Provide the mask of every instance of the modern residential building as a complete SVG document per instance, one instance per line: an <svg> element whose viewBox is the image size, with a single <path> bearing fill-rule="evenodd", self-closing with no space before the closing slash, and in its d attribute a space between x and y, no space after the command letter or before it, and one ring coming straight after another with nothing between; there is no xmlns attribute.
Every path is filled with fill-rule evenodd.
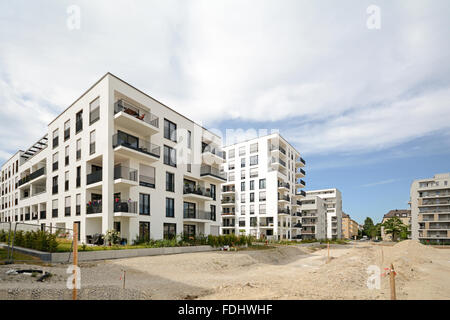
<svg viewBox="0 0 450 320"><path fill-rule="evenodd" d="M277 132L266 136L253 139L232 145L224 147L227 157L224 170L227 174L228 180L222 187L222 234L228 234L232 233L252 235L259 238L278 239L296 239L301 237L301 224L300 201L306 194L301 189L305 187L305 181L301 179L306 175L302 167L306 165L299 152L282 137Z"/></svg>
<svg viewBox="0 0 450 320"><path fill-rule="evenodd" d="M332 239L342 239L342 196L340 191L336 188L327 189L315 190L306 191L306 195L317 196L321 198L325 201L327 209L327 238Z"/></svg>
<svg viewBox="0 0 450 320"><path fill-rule="evenodd" d="M26 151L18 153L2 166L2 221L23 221L44 226L72 228L74 222L79 224L81 242L90 242L94 234L104 234L107 230L116 229L129 243L137 237L159 239L177 234L220 234L220 215L221 183L226 181L226 175L220 171L220 166L224 161L221 138L108 72L47 126L47 134Z"/></svg>
<svg viewBox="0 0 450 320"><path fill-rule="evenodd" d="M342 237L345 239L355 239L358 235L358 223L352 219L351 219L350 215L347 214L343 212L342 215Z"/></svg>
<svg viewBox="0 0 450 320"><path fill-rule="evenodd" d="M391 210L386 214L384 215L381 223L385 222L389 219L394 217L398 217L402 222L404 224L408 226L410 231L411 229L411 210L400 209L400 210L396 209L395 210ZM381 227L381 237L383 241L392 241L392 236L391 234L387 234L384 232L384 228L382 225Z"/></svg>
<svg viewBox="0 0 450 320"><path fill-rule="evenodd" d="M0 179L1 179L0 188L1 195L0 220L2 222L8 222L13 221L14 217L18 215L19 193L18 182L19 184L19 174L20 158L24 151L20 151L16 152L12 157L3 164L0 170L1 174Z"/></svg>
<svg viewBox="0 0 450 320"><path fill-rule="evenodd" d="M411 225L412 239L426 242L430 241L442 243L450 243L450 173L437 174L432 178L416 180L411 184L410 195L411 219Z"/></svg>
<svg viewBox="0 0 450 320"><path fill-rule="evenodd" d="M301 223L302 227L301 232L301 239L325 239L327 236L327 220L326 218L327 214L326 205L325 201L321 198L317 196L308 195L301 200L301 204L300 208L301 212Z"/></svg>

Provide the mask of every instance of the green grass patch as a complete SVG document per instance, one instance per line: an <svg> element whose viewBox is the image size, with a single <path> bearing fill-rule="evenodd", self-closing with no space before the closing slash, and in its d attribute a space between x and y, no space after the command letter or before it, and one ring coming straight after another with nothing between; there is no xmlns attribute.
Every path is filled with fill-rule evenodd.
<svg viewBox="0 0 450 320"><path fill-rule="evenodd" d="M14 251L13 254L13 259L19 261L23 260L24 261L35 262L39 262L41 261L39 258L29 255ZM0 248L0 262L1 260L0 264L4 264L4 260L5 262L8 258L8 250L3 248Z"/></svg>

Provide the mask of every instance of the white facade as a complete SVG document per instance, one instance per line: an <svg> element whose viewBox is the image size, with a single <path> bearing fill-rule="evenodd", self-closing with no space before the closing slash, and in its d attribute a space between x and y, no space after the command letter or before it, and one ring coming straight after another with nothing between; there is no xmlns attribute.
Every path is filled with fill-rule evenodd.
<svg viewBox="0 0 450 320"><path fill-rule="evenodd" d="M18 214L19 191L18 186L19 176L20 160L21 162L20 156L24 152L20 150L15 154L7 161L3 164L0 170L0 187L1 197L0 218L0 222L9 222L14 216Z"/></svg>
<svg viewBox="0 0 450 320"><path fill-rule="evenodd" d="M9 217L11 221L24 221L48 226L72 228L74 222L79 222L81 241L88 242L91 236L115 228L130 243L139 236L157 239L182 233L195 234L220 234L220 185L227 178L219 169L224 160L219 147L222 143L219 137L113 75L108 73L95 84L68 108L49 124L47 135L26 152L20 154L18 179L22 179L18 186L20 195L17 206L1 210L2 221ZM2 172L9 169L11 160L2 166ZM17 216L11 209L17 210Z"/></svg>
<svg viewBox="0 0 450 320"><path fill-rule="evenodd" d="M306 185L302 179L305 175L303 168L306 162L300 157L300 153L278 134L273 134L224 147L227 156L224 170L227 174L228 180L222 187L222 234L228 234L232 233L252 235L258 237L265 237L269 239L300 239L300 199L306 194L301 189Z"/></svg>
<svg viewBox="0 0 450 320"><path fill-rule="evenodd" d="M321 197L325 201L327 213L327 238L332 239L342 239L342 196L340 191L334 187L330 189L314 190L306 191L307 196L308 195Z"/></svg>
<svg viewBox="0 0 450 320"><path fill-rule="evenodd" d="M323 239L327 238L327 205L325 201L318 196L307 195L304 199L301 200L301 215L302 219L301 222L302 228L301 232L302 236L302 239Z"/></svg>
<svg viewBox="0 0 450 320"><path fill-rule="evenodd" d="M413 240L430 241L437 241L446 243L450 243L450 173L436 174L433 178L416 180L411 184L410 195L411 217L411 236Z"/></svg>

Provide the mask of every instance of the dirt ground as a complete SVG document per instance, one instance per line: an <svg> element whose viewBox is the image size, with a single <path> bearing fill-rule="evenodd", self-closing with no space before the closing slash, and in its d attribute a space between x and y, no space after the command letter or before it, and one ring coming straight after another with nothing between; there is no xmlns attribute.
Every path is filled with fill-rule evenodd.
<svg viewBox="0 0 450 320"><path fill-rule="evenodd" d="M81 288L79 292L79 299L390 299L389 278L381 275L380 289L369 289L367 285L368 274L367 268L372 265L380 267L381 271L392 262L397 273L396 283L397 299L450 299L450 249L440 249L422 245L414 241L404 241L393 246L366 242L330 246L331 260L327 264L327 249L322 249L314 245L300 245L282 246L271 249L263 250L228 252L223 251L134 258L87 263L81 263ZM36 282L37 277L21 274L6 274L6 271L23 267L30 269L29 265L0 265L0 299L71 299L71 291L65 287L68 276L67 265L43 266L31 266L31 268L42 269L50 272L54 275L43 282ZM123 289L122 270L126 270L125 290Z"/></svg>

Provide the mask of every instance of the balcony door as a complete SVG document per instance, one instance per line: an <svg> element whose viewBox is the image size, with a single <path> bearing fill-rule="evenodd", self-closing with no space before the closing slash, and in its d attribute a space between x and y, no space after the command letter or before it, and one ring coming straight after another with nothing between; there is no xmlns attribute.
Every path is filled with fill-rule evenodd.
<svg viewBox="0 0 450 320"><path fill-rule="evenodd" d="M184 225L183 228L183 235L186 237L195 237L196 233L196 226L194 225Z"/></svg>
<svg viewBox="0 0 450 320"><path fill-rule="evenodd" d="M196 204L194 203L188 202L184 202L184 217L187 218L195 218L196 208Z"/></svg>

